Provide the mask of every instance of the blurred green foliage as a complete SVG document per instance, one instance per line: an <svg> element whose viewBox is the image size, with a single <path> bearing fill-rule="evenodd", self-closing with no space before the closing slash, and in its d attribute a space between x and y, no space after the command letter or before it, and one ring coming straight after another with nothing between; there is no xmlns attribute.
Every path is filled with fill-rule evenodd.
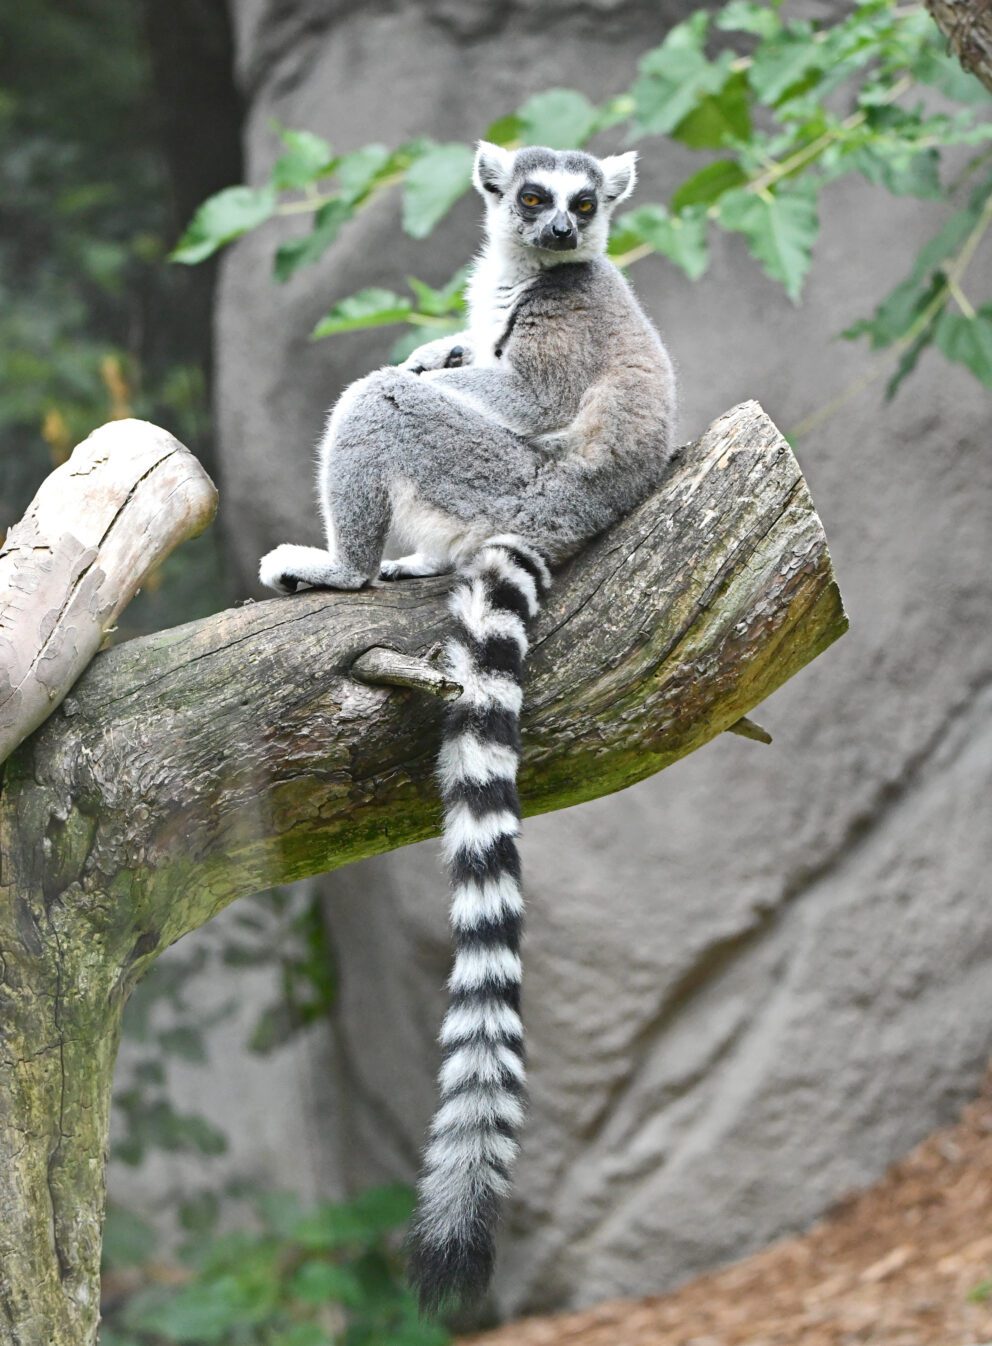
<svg viewBox="0 0 992 1346"><path fill-rule="evenodd" d="M485 138L505 146L543 144L558 148L582 147L605 130L629 144L663 136L710 157L664 203L645 204L618 217L609 250L620 267L660 253L695 281L707 271L711 230L740 233L755 260L798 303L819 234L819 196L842 178L856 173L894 196L963 202L945 229L917 258L900 289L882 300L874 316L843 335L869 338L874 349L890 348L900 357L888 392L892 393L929 344L992 387L992 305L972 303L963 289L965 273L992 220L992 96L944 51L944 40L923 6L887 0L862 0L830 22L789 17L786 5L731 0L718 11L696 11L642 57L632 86L597 107L578 90L548 89L483 130ZM171 256L192 264L275 216L311 216L312 230L277 249L273 271L280 282L319 259L351 218L379 191L402 183L402 226L413 238L425 238L470 186L472 154L468 145L416 139L394 150L376 144L338 157L329 143L306 131L281 129L284 148L266 184L229 188L203 203ZM392 353L400 359L425 337L457 331L464 312L462 276L436 291L411 278L409 297L374 287L338 302L314 330L315 338L395 323L413 328ZM947 152L965 153L974 153L951 181Z"/></svg>
<svg viewBox="0 0 992 1346"><path fill-rule="evenodd" d="M114 0L31 0L31 4L0 6L0 438L0 535L20 514L43 477L95 426L112 417L133 414L162 420L192 447L198 447L208 430L202 370L177 356L169 315L181 306L189 284L164 262L165 241L174 231L166 169L157 148L154 105L139 4Z"/></svg>
<svg viewBox="0 0 992 1346"><path fill-rule="evenodd" d="M119 1071L114 1097L116 1137L111 1155L131 1166L140 1165L153 1150L211 1156L227 1150L227 1137L201 1115L177 1113L170 1101L169 1064L176 1061L199 1066L208 1064L207 1037L211 1028L231 1016L237 1006L231 998L208 1012L196 997L196 989L223 966L245 969L266 967L278 971L275 995L257 1008L246 1046L260 1056L273 1051L329 1013L336 994L335 958L321 913L318 893L308 889L277 888L242 901L231 915L231 933L218 943L199 942L186 956L177 951L158 961L137 985L126 1007L122 1032L129 1047L127 1068ZM201 1199L202 1187L191 1193L177 1193L179 1201Z"/></svg>
<svg viewBox="0 0 992 1346"><path fill-rule="evenodd" d="M449 1339L439 1328L418 1325L411 1297L403 1287L395 1247L385 1236L409 1217L412 1197L405 1189L381 1189L344 1203L321 1203L305 1208L292 1195L266 1194L241 1177L218 1181L208 1160L228 1150L227 1134L204 1116L175 1108L169 1071L174 1063L209 1068L209 1031L236 1011L233 999L205 1009L199 992L219 967L279 969L275 995L258 1008L248 1035L247 1050L265 1055L328 1013L336 990L335 964L315 892L280 888L238 904L224 939L198 942L186 956L176 951L156 963L134 990L124 1016L125 1057L115 1085L113 1158L136 1168L157 1152L187 1155L182 1184L172 1193L172 1213L185 1239L179 1249L180 1271L161 1231L112 1200L104 1236L106 1343L152 1346L167 1342L222 1343L226 1346L352 1346L440 1346ZM217 1237L218 1224L244 1223L245 1202L256 1215L256 1232Z"/></svg>
<svg viewBox="0 0 992 1346"><path fill-rule="evenodd" d="M170 1342L194 1346L445 1346L451 1338L440 1326L420 1320L414 1298L403 1283L394 1233L412 1213L413 1193L400 1186L371 1189L346 1203L320 1202L305 1208L292 1194L270 1194L252 1199L256 1228L227 1234L216 1232L218 1206L205 1204L186 1219L188 1236L180 1251L181 1272L175 1285L146 1287L124 1299L118 1311L111 1313L101 1332L102 1346L165 1346ZM135 1249L146 1260L154 1246L154 1233L131 1215L111 1210L104 1245L107 1280L135 1266Z"/></svg>

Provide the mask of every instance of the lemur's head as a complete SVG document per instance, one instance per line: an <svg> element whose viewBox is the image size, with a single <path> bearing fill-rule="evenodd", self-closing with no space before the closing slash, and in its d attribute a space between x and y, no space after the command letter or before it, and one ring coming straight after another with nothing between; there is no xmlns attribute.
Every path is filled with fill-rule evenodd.
<svg viewBox="0 0 992 1346"><path fill-rule="evenodd" d="M616 205L630 195L636 183L636 151L599 159L580 151L560 151L537 146L511 151L483 141L478 144L473 176L474 184L487 202L487 226L490 237L512 245L537 248L546 253L548 261L577 261L605 251L610 218Z"/></svg>

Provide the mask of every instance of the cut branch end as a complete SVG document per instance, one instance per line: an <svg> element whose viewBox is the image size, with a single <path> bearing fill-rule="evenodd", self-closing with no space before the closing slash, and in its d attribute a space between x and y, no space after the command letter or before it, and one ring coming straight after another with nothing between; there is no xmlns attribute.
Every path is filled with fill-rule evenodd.
<svg viewBox="0 0 992 1346"><path fill-rule="evenodd" d="M358 680L367 684L416 690L446 700L455 699L461 695L463 688L426 659L405 654L387 647L376 646L368 650L356 659L351 666L351 674Z"/></svg>

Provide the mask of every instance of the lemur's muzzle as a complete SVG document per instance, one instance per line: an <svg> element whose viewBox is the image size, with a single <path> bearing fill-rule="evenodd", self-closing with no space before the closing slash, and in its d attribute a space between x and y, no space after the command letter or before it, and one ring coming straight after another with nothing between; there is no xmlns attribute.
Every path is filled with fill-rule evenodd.
<svg viewBox="0 0 992 1346"><path fill-rule="evenodd" d="M572 216L560 210L550 223L541 231L540 244L542 248L553 250L574 250L578 243L578 229Z"/></svg>

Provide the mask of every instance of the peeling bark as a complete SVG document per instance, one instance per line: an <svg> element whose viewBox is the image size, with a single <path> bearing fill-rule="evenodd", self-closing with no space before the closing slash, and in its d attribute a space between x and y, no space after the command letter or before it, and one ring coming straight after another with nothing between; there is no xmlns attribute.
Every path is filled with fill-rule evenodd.
<svg viewBox="0 0 992 1346"><path fill-rule="evenodd" d="M436 834L440 817L432 773L444 687L431 676L432 659L446 631L446 578L374 587L357 593L305 593L236 610L126 644L98 656L52 717L8 759L0 810L0 1341L21 1346L82 1346L95 1338L108 1100L121 1011L131 986L159 952L238 897ZM729 727L841 634L847 625L821 527L792 452L760 408L750 402L729 412L683 453L664 487L562 571L533 635L523 730L522 796L526 813L559 808L622 788L670 764Z"/></svg>

